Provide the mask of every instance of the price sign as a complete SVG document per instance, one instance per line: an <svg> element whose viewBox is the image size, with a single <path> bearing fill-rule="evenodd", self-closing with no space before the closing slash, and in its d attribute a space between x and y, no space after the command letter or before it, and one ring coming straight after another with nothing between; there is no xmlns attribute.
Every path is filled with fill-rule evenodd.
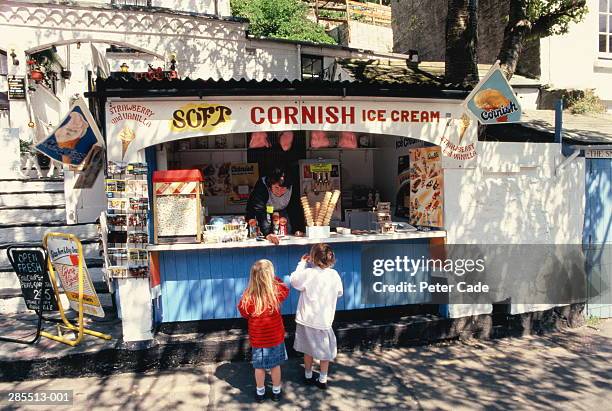
<svg viewBox="0 0 612 411"><path fill-rule="evenodd" d="M34 249L23 249L19 250L14 249L10 250L11 259L11 263L21 285L22 293L26 303L27 308L31 310L40 310L41 297L43 300L43 311L57 311L58 307L53 289L47 273L45 257L42 250ZM44 282L44 292L42 291L43 280Z"/></svg>

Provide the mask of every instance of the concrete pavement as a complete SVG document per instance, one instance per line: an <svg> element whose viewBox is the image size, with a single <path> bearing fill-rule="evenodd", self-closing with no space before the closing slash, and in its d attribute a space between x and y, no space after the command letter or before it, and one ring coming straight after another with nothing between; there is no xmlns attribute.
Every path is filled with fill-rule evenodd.
<svg viewBox="0 0 612 411"><path fill-rule="evenodd" d="M342 353L332 367L329 389L325 392L301 384L302 370L299 359L291 359L283 368L285 398L278 406L282 409L320 409L343 410L382 409L557 409L585 410L602 409L612 402L612 319L598 325L598 329L583 327L545 335L482 341L473 340L413 348L383 349L367 352ZM276 409L277 405L269 400L259 407L251 403L254 385L249 362L227 362L146 374L121 374L104 377L84 377L76 379L53 379L0 383L0 391L19 390L74 389L74 406L53 409L167 410L233 409ZM9 406L9 409L46 409L42 407Z"/></svg>

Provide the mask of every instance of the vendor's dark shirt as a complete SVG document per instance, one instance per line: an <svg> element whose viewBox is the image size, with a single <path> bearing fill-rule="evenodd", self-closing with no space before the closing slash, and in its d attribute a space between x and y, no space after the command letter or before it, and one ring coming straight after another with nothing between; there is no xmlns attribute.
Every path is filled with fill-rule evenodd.
<svg viewBox="0 0 612 411"><path fill-rule="evenodd" d="M273 232L271 221L268 221L266 209L270 194L268 188L263 181L259 179L249 197L246 209L246 216L247 220L256 219L258 223L261 233L265 236ZM281 216L287 218L290 226L290 230L298 230L303 229L303 220L301 206L299 199L299 190L295 186L292 192L291 200L285 210L273 210L279 212Z"/></svg>

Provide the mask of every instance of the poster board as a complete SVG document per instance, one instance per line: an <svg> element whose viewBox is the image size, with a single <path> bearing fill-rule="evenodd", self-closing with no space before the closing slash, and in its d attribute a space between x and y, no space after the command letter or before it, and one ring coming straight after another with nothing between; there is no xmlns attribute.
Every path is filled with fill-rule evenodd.
<svg viewBox="0 0 612 411"><path fill-rule="evenodd" d="M50 237L47 241L47 247L49 258L54 270L59 278L62 286L67 297L71 308L78 312L79 308L79 272L78 268L79 260L82 256L79 252L79 248L76 242L68 238L56 237ZM83 275L83 309L84 313L98 317L104 317L104 312L90 276L86 266L85 261L82 261Z"/></svg>
<svg viewBox="0 0 612 411"><path fill-rule="evenodd" d="M441 164L441 151L439 147L427 147L423 148L409 149L409 179L410 189L409 196L403 199L408 202L410 224L418 226L443 227L443 172Z"/></svg>
<svg viewBox="0 0 612 411"><path fill-rule="evenodd" d="M230 167L230 192L226 198L227 204L230 205L246 205L250 194L253 190L259 178L258 163L232 163Z"/></svg>

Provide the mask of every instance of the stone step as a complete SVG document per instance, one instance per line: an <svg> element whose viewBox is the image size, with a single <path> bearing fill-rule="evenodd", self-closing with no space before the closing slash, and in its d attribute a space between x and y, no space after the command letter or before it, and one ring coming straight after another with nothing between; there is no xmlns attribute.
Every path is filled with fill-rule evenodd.
<svg viewBox="0 0 612 411"><path fill-rule="evenodd" d="M41 223L45 222L52 223L66 223L66 212L64 204L45 207L0 207L0 225L22 224L31 223Z"/></svg>
<svg viewBox="0 0 612 411"><path fill-rule="evenodd" d="M88 241L86 242L82 241L83 249L83 253L86 261L93 259L100 259L99 250L99 246L97 241ZM2 249L2 245L0 245L0 271L8 271L12 270L8 257L6 250Z"/></svg>
<svg viewBox="0 0 612 411"><path fill-rule="evenodd" d="M69 225L60 223L58 224L52 224L36 225L32 224L8 226L0 227L0 244L12 243L35 242L40 243L45 233L52 232L56 232L73 234L81 239L97 237L98 233L96 223L88 223Z"/></svg>
<svg viewBox="0 0 612 411"><path fill-rule="evenodd" d="M21 206L41 206L65 204L64 190L53 190L55 191L44 192L42 193L34 191L0 194L0 206L10 207Z"/></svg>
<svg viewBox="0 0 612 411"><path fill-rule="evenodd" d="M26 180L22 179L8 180L4 179L0 181L0 193L36 192L60 191L64 191L64 182L60 179L32 179Z"/></svg>

